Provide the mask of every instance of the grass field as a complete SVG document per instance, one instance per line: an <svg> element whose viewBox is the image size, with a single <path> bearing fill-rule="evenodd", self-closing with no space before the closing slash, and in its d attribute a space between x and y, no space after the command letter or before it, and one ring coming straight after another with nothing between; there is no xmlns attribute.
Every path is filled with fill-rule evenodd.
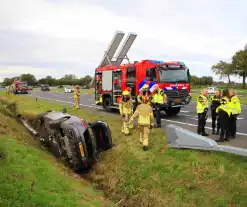
<svg viewBox="0 0 247 207"><path fill-rule="evenodd" d="M89 183L80 178L75 176L70 176L74 174L60 164L35 141L25 129L25 128L14 119L11 116L7 111L0 106L0 172L0 206L6 207L11 206L19 207L20 206L57 206L61 207L74 206L111 206L112 204L103 197L103 195L93 189Z"/></svg>
<svg viewBox="0 0 247 207"><path fill-rule="evenodd" d="M138 134L136 129L133 131L131 136L122 136L120 128L120 117L113 114L99 111L96 113L89 109L77 110L67 107L68 113L74 114L88 121L103 120L109 124L112 132L113 142L116 146L111 150L103 153L98 164L95 165L93 171L86 176L91 182L95 189L101 189L109 199L119 203L119 206L133 206L137 207L154 206L215 206L219 207L228 206L247 206L247 158L224 153L210 152L204 152L188 150L178 150L167 148L164 129L153 129L150 138L150 149L146 152L143 151L138 141ZM36 102L32 99L20 96L10 98L11 101L18 101L19 112L28 118L50 109L61 111L64 106L40 100Z"/></svg>

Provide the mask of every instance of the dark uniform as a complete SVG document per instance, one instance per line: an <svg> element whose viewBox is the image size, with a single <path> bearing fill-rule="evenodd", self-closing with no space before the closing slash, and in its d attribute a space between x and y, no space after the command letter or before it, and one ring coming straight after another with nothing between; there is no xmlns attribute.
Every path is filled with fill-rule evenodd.
<svg viewBox="0 0 247 207"><path fill-rule="evenodd" d="M208 135L205 131L205 127L207 118L208 104L207 96L206 98L204 95L200 95L197 100L197 106L198 122L198 126L197 133L203 136L208 136Z"/></svg>
<svg viewBox="0 0 247 207"><path fill-rule="evenodd" d="M216 134L218 135L219 134L220 126L220 122L218 114L217 115L216 110L220 105L220 97L218 97L215 95L211 97L211 104L210 109L211 107L212 124L212 133L215 134L216 122L217 120L217 130Z"/></svg>
<svg viewBox="0 0 247 207"><path fill-rule="evenodd" d="M220 114L219 115L220 125L221 130L220 135L220 139L217 141L221 142L225 140L228 141L229 141L230 130L229 126L230 118L230 112L231 114L229 107L229 98L225 96L220 99L220 101L221 105L216 109L216 113Z"/></svg>

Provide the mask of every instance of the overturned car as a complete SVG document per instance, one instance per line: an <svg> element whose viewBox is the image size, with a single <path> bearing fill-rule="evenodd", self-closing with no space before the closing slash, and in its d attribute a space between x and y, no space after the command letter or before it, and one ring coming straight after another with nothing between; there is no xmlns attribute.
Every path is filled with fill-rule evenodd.
<svg viewBox="0 0 247 207"><path fill-rule="evenodd" d="M53 111L49 111L39 115L37 118L35 126L40 140L49 150L53 154L58 158L64 158L70 165L75 172L80 172L84 170L89 169L92 165L99 157L100 153L109 149L112 147L112 142L111 133L108 124L102 121L87 123L82 119L65 113Z"/></svg>

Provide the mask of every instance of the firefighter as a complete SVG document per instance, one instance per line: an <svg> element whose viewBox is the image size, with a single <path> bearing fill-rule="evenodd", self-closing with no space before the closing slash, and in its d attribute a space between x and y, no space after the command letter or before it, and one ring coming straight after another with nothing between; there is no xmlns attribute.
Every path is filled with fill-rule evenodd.
<svg viewBox="0 0 247 207"><path fill-rule="evenodd" d="M205 127L207 118L208 106L208 101L206 95L207 97L207 91L208 90L204 89L201 91L201 95L197 98L197 106L198 122L198 126L197 133L203 136L208 136L208 135L205 131Z"/></svg>
<svg viewBox="0 0 247 207"><path fill-rule="evenodd" d="M236 97L236 92L232 87L229 91L230 100L229 105L231 113L230 118L230 124L229 122L230 128L230 135L233 139L236 138L236 125L237 117L241 112L241 105L239 100L237 96Z"/></svg>
<svg viewBox="0 0 247 207"><path fill-rule="evenodd" d="M217 134L218 135L219 135L220 123L218 114L216 113L216 109L220 106L221 90L219 89L215 92L217 93L213 96L211 96L211 104L210 109L211 107L212 124L212 134ZM215 133L216 123L217 120L217 132Z"/></svg>
<svg viewBox="0 0 247 207"><path fill-rule="evenodd" d="M130 123L133 122L134 119L138 117L138 129L140 133L140 142L143 146L143 150L146 151L148 148L148 144L150 131L154 126L154 120L152 108L149 103L150 101L149 97L148 96L144 96L142 99L142 103L139 105L138 106L135 112L130 119Z"/></svg>
<svg viewBox="0 0 247 207"><path fill-rule="evenodd" d="M122 117L122 133L126 134L124 135L128 135L130 134L129 129L129 122L131 115L132 117L133 111L133 105L132 100L131 100L129 91L125 90L124 92L123 90L121 101L120 99L119 106L120 114ZM133 122L132 125L133 127Z"/></svg>
<svg viewBox="0 0 247 207"><path fill-rule="evenodd" d="M167 97L165 93L164 94L164 90L160 89L158 84L153 85L154 89L152 96L152 98L153 96L152 101L155 111L155 117L156 123L156 127L159 128L161 127L161 117L160 110L162 106L166 103Z"/></svg>
<svg viewBox="0 0 247 207"><path fill-rule="evenodd" d="M132 110L131 117L133 115L133 111L134 107L133 106L135 102L136 101L132 100L132 89L129 87L128 87L125 89L129 92L131 101L132 101ZM134 127L133 123L130 123L129 125L129 129L133 129Z"/></svg>
<svg viewBox="0 0 247 207"><path fill-rule="evenodd" d="M80 92L79 85L76 85L76 86L73 93L74 99L74 108L79 109L80 108L79 103L80 105Z"/></svg>
<svg viewBox="0 0 247 207"><path fill-rule="evenodd" d="M224 89L222 93L222 96L220 100L220 106L216 109L216 113L220 114L219 115L220 123L221 132L220 133L220 139L216 141L218 142L223 142L224 140L229 141L230 131L229 127L230 117L231 111L229 107L229 93L228 89Z"/></svg>
<svg viewBox="0 0 247 207"><path fill-rule="evenodd" d="M149 86L147 84L143 84L145 85L139 90L139 95L137 96L138 104L138 105L142 103L143 96L144 97L149 97L145 100L148 100L147 104L151 104L152 96L151 91L150 93Z"/></svg>

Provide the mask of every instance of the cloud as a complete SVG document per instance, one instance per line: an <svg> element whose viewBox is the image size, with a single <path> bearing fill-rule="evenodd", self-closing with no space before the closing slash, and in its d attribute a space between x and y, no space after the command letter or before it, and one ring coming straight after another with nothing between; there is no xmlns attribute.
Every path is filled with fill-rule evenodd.
<svg viewBox="0 0 247 207"><path fill-rule="evenodd" d="M138 36L127 56L132 60L152 59L169 60L183 60L190 68L192 73L199 76L206 75L213 75L210 68L214 64L220 60L229 60L236 50L242 48L247 41L247 29L246 25L247 17L245 10L247 2L242 0L236 3L232 0L209 0L195 2L191 0L184 1L174 0L155 0L151 1L145 0L121 0L117 1L109 0L102 1L98 0L26 0L18 1L10 0L6 1L0 0L0 78L8 75L17 75L27 70L40 77L52 74L56 78L68 73L73 73L79 76L93 74L101 59L112 37L116 30L122 30L128 32L136 32Z"/></svg>

